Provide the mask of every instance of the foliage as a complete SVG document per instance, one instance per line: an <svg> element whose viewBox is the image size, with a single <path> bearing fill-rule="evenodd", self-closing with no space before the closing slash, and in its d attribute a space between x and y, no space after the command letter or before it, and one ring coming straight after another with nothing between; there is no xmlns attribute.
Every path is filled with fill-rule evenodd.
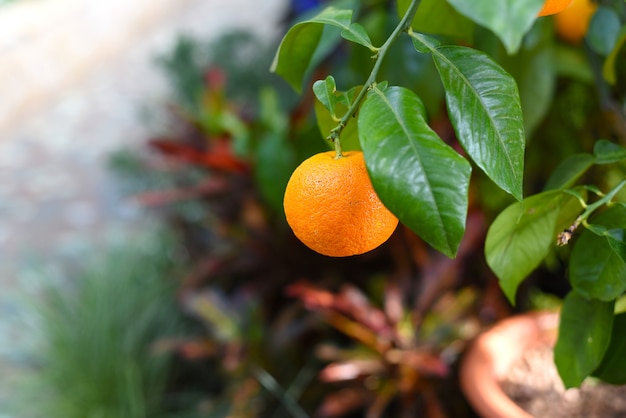
<svg viewBox="0 0 626 418"><path fill-rule="evenodd" d="M524 140L521 106L515 80L488 56L472 48L441 45L439 40L413 30L411 23L420 3L412 1L402 20L384 44L379 48L373 46L366 31L360 24L351 22L352 10L328 7L311 19L298 23L289 30L281 42L272 69L299 90L320 41L324 24L341 28L341 36L367 48L374 54L375 62L365 85L349 104L349 110L339 118L334 113L337 93L334 80L327 79L326 88L314 90L338 121L337 127L327 134L338 145L340 135L351 117L358 113L358 135L373 183L382 201L408 226L436 249L450 256L455 255L463 234L468 204L468 186L471 169L466 159L442 140L428 125L421 100L410 90L377 82L379 67L389 48L403 30L408 33L417 52L431 55L444 88L450 120L461 143L469 157L502 189L521 200Z"/></svg>
<svg viewBox="0 0 626 418"><path fill-rule="evenodd" d="M626 205L620 191L626 183L623 165L626 160L622 90L616 88L626 18L623 1L605 1L592 18L588 38L587 69L594 78L583 73L566 75L595 83L600 95L600 105L611 108L618 121L615 130L608 132L610 140L594 135L578 154L565 158L545 182L546 190L523 196L525 128L531 133L550 106L552 89L559 65L565 68L573 57L585 63L580 50L567 50L555 61L548 58L547 52L559 48L536 17L543 1L535 0L501 2L496 9L489 0L469 2L450 0L444 8L427 1L396 1L402 19L378 47L365 27L353 20L356 8L331 5L314 16L294 24L283 37L271 68L299 92L308 74L317 66L316 55L324 46L326 28L333 28L342 38L368 50L372 57L369 74L357 86L345 85L328 76L313 83L313 92L335 122L335 127L324 133L340 155L343 130L357 118L356 135L364 152L372 181L382 201L404 224L438 251L454 258L463 236L469 204L470 160L497 186L518 200L502 212L491 227L486 242L486 257L511 303L521 282L556 250L555 245L566 245L581 225L586 230L573 243L569 260L569 280L573 290L565 300L555 356L557 365L566 387L577 386L598 367L610 346L624 347L620 338L612 338L613 306L626 290ZM391 46L405 34L417 52L431 56L442 85L449 121L464 152L444 142L429 126L426 109L414 91L380 78L379 70ZM574 187L594 165L609 166L597 185L588 183ZM463 25L483 27L492 34L462 30ZM531 97L540 99L541 113L531 110ZM448 22L435 28L426 22ZM348 109L337 114L339 102ZM539 77L541 92L537 89L535 76ZM590 323L582 333L580 323ZM531 120L524 125L523 113ZM450 17L441 17L452 10Z"/></svg>
<svg viewBox="0 0 626 418"><path fill-rule="evenodd" d="M230 92L231 74L223 68L237 67L237 53L221 54L218 61L199 62L189 56L201 56L205 47L198 41L180 40L192 48L181 57L178 46L171 55L160 60L173 81L186 74L206 74L195 90L175 81L170 133L149 139L150 154L117 153L112 163L123 179L126 190L137 202L163 216L177 233L191 258L188 270L180 279L181 306L193 324L184 337L169 342L167 347L178 359L169 380L175 397L173 408L181 417L246 416L348 416L368 412L373 416L400 416L427 409L458 417L470 413L455 385L453 368L466 340L480 327L475 309L483 297L473 280L466 284L461 273L478 259L478 242L484 233L483 217L476 213L469 222L467 241L455 260L435 254L409 231L398 231L388 243L364 256L338 260L317 255L297 241L285 223L282 202L285 185L296 164L312 154L330 148L319 137L319 129L312 116L318 110L312 96L284 101L279 78L260 81L245 97ZM322 378L341 363L348 368L370 363L377 369L342 377ZM245 35L227 35L216 42L223 51L233 39L246 39L254 46L258 40ZM388 332L379 336L368 318L370 313L383 321ZM487 303L494 315L505 316L496 299ZM321 294L327 304L319 307L309 301ZM227 113L232 123L220 123ZM352 354L366 359L362 364ZM372 343L383 351L372 351ZM487 267L479 263L476 272Z"/></svg>
<svg viewBox="0 0 626 418"><path fill-rule="evenodd" d="M126 417L165 417L166 406L163 401L172 357L157 349L161 339L177 337L181 330L181 319L173 302L174 280L178 268L173 243L162 235L154 234L135 241L135 249L113 248L60 283L48 283L38 298L36 328L38 343L33 355L34 373L24 391L21 413L36 416L50 416L103 418Z"/></svg>
<svg viewBox="0 0 626 418"><path fill-rule="evenodd" d="M590 374L621 384L624 340L621 332L624 285L624 144L622 35L613 24L600 24L596 19L624 22L624 4L605 0L591 21L586 48L566 45L556 37L551 18L536 18L541 0L506 1L496 10L491 0L462 1L337 1L297 16L279 45L261 46L252 37L226 37L207 47L186 39L170 57L162 59L176 89L171 132L150 140L151 155L133 161L126 157L117 160L138 180L147 175L160 180L133 190L137 201L164 214L186 245L192 265L179 284L184 309L196 322L192 332L168 347L178 354L176 385L193 409L183 416L371 416L466 416L470 413L454 391L454 369L459 351L482 323L510 314L482 260L486 259L510 302L527 303L528 285L552 286L568 273L570 279L557 294L565 297L556 362L568 387ZM370 253L342 261L320 257L298 243L284 223L282 201L285 185L296 164L316 152L362 149L373 184L383 202L403 223L388 243ZM250 44L265 52L254 56L269 67L267 50L276 49L272 69L302 95L293 95L272 73L246 78L238 51ZM254 84L240 93L235 90L246 79ZM221 51L209 59L199 59L207 50Z"/></svg>

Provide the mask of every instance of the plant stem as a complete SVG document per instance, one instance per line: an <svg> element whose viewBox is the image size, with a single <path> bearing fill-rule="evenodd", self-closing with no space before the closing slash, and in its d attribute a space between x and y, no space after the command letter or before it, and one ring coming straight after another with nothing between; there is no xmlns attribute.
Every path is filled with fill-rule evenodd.
<svg viewBox="0 0 626 418"><path fill-rule="evenodd" d="M406 31L410 28L410 24L418 9L421 0L412 0L406 12L399 23L385 42L378 50L375 63L369 76L363 87L348 110L341 119L336 127L330 131L330 135L326 138L335 144L336 158L342 158L341 149L339 137L341 133L346 126L351 117L355 115L371 87L376 83L376 79L389 48L402 32Z"/></svg>
<svg viewBox="0 0 626 418"><path fill-rule="evenodd" d="M583 213L578 218L584 223L588 218L596 209L605 204L609 204L612 198L618 193L620 189L626 185L626 178L625 178L619 183L610 191L600 199L592 204L588 205Z"/></svg>

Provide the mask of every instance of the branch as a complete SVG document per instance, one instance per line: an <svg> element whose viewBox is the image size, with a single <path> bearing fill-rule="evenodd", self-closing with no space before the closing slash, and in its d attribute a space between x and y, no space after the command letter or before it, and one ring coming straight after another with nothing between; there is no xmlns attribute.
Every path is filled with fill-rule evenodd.
<svg viewBox="0 0 626 418"><path fill-rule="evenodd" d="M336 127L330 131L330 135L326 138L335 144L336 158L341 158L342 155L339 137L349 121L357 112L367 93L375 83L383 61L390 47L403 31L404 32L408 30L420 4L421 0L412 0L410 5L400 22L382 46L378 49L378 53L375 56L376 61L368 78L363 87L346 113L341 119Z"/></svg>

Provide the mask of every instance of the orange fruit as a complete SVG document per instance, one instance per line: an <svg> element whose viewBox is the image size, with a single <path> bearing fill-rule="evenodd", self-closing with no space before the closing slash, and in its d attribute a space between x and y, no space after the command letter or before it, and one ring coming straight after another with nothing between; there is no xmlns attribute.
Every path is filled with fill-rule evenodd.
<svg viewBox="0 0 626 418"><path fill-rule="evenodd" d="M297 238L314 251L328 256L339 257L361 254L374 249L386 241L394 231L399 220L383 205L373 187L366 168L363 153L359 151L345 152L341 158L335 159L335 150L314 155L303 162L295 169L287 185L284 197L284 208L287 221Z"/></svg>
<svg viewBox="0 0 626 418"><path fill-rule="evenodd" d="M546 16L558 13L562 11L568 7L572 0L546 0L543 6L538 15L539 16Z"/></svg>
<svg viewBox="0 0 626 418"><path fill-rule="evenodd" d="M575 44L580 43L586 34L591 19L597 8L597 4L589 0L574 0L570 7L559 13L554 16L556 31L559 37L568 42Z"/></svg>

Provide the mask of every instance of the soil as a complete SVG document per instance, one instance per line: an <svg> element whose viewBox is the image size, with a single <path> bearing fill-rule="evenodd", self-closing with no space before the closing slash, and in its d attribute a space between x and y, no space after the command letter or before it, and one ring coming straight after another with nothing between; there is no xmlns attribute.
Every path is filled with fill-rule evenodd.
<svg viewBox="0 0 626 418"><path fill-rule="evenodd" d="M578 388L565 390L553 362L553 349L548 346L541 346L531 350L519 361L513 367L506 381L502 382L503 390L524 410L536 418L611 418L626 417L626 386L616 386L603 383L589 378Z"/></svg>

